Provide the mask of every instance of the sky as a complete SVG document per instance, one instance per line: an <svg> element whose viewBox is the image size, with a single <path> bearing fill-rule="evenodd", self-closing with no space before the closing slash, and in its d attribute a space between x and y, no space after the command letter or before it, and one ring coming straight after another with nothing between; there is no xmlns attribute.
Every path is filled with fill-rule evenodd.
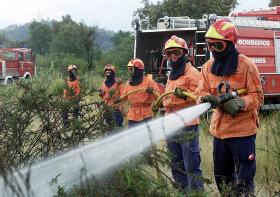
<svg viewBox="0 0 280 197"><path fill-rule="evenodd" d="M116 31L121 30L132 30L131 25L133 11L134 11L138 8L142 7L141 0L23 0L1 0L0 29L7 27L9 25L16 24L20 25L34 20L47 19L52 20L50 19L60 20L62 15L70 14L73 20L78 22L82 21L89 25L97 25L98 27ZM240 4L237 8L237 10L260 8L264 8L268 6L269 0L237 0ZM157 0L152 0L153 2L157 2Z"/></svg>

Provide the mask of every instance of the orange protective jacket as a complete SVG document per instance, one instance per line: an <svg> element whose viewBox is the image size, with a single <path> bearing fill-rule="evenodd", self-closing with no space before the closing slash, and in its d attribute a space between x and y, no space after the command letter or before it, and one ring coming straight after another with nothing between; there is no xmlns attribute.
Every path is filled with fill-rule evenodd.
<svg viewBox="0 0 280 197"><path fill-rule="evenodd" d="M145 92L141 92L137 93L131 94L125 98L129 101L130 105L127 115L127 120L139 121L143 120L143 119L152 117L153 115L151 108L151 105L156 98L155 94L153 94ZM155 81L149 78L144 76L142 81L139 85L133 86L129 85L129 82L126 83L122 96L132 91L140 89L145 89L149 87L154 89L154 91L159 93L159 89Z"/></svg>
<svg viewBox="0 0 280 197"><path fill-rule="evenodd" d="M166 87L166 92L169 92L173 90L177 87L181 88L196 95L199 82L199 80L201 76L200 72L189 63L187 63L185 67L185 71L183 76L180 77L176 80L168 80ZM184 100L186 99L179 98L171 94L163 98L163 104L166 110L166 114L194 105L196 105L196 101L192 101L189 99ZM189 125L194 125L199 124L199 119L197 118L192 121L192 122L186 124Z"/></svg>
<svg viewBox="0 0 280 197"><path fill-rule="evenodd" d="M120 104L114 104L115 99L121 95L123 91L124 85L122 84L118 84L116 81L109 89L105 84L105 80L104 80L102 85L100 89L102 89L100 90L106 94L102 95L99 95L105 103L105 104L110 106L114 108L118 108L118 109L122 110L122 108Z"/></svg>
<svg viewBox="0 0 280 197"><path fill-rule="evenodd" d="M72 81L68 80L67 83L68 87L72 92L73 90L73 93L66 89L64 89L64 98L70 100L68 99L73 99L80 94L80 87L79 80L78 78L74 81Z"/></svg>
<svg viewBox="0 0 280 197"><path fill-rule="evenodd" d="M220 77L212 74L211 69L214 60L211 59L203 65L202 70L202 79L199 84L199 97L211 94L217 96L217 88L218 84L222 81L228 81L231 87L231 90L238 90L244 88L248 91L246 94L240 96L245 102L245 108L234 117L228 114L224 113L220 107L216 108L212 116L210 127L210 133L214 136L221 139L236 137L240 137L249 136L255 134L258 126L259 126L258 111L263 102L263 93L258 70L256 66L249 58L242 54L240 54L238 60L238 65L236 73L229 76Z"/></svg>

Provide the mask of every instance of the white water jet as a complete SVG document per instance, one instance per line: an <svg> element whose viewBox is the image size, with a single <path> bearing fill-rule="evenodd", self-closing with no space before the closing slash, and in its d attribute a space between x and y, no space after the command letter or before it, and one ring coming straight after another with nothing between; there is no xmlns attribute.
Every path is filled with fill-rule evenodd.
<svg viewBox="0 0 280 197"><path fill-rule="evenodd" d="M163 139L174 134L188 122L198 117L210 108L210 103L203 103L154 120L149 121L136 127L125 130L121 132L98 141L77 148L73 150L57 156L35 164L30 168L23 168L13 174L17 179L19 185L23 190L24 195L27 195L26 187L24 185L24 181L20 177L19 173L24 175L31 170L30 179L30 186L32 191L36 197L47 197L57 194L57 185L59 185L65 187L66 190L70 188L74 185L79 185L81 173L81 169L86 169L87 175L99 176L103 173L122 163L124 161L142 152L147 149L152 145ZM15 196L9 187L4 185L2 176L0 179L0 193L8 197ZM49 182L59 175L57 184L51 188Z"/></svg>

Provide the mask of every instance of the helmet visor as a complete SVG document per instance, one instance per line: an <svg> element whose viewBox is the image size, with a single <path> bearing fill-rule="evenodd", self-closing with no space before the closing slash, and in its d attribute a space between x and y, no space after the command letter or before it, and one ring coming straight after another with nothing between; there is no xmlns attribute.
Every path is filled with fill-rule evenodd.
<svg viewBox="0 0 280 197"><path fill-rule="evenodd" d="M172 55L178 58L179 57L183 55L183 50L178 48L173 48L175 49L168 49L164 51L165 56L169 59L173 56Z"/></svg>
<svg viewBox="0 0 280 197"><path fill-rule="evenodd" d="M206 42L207 42L207 46L210 51L215 51L220 52L224 50L225 50L226 46L226 41L220 40L213 40L207 39Z"/></svg>

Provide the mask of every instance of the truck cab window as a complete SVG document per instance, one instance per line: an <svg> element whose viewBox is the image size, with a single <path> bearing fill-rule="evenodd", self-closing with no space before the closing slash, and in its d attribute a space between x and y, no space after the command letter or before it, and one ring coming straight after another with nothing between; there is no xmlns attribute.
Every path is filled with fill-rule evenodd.
<svg viewBox="0 0 280 197"><path fill-rule="evenodd" d="M30 62L31 60L31 53L29 52L25 54L25 61L26 61Z"/></svg>
<svg viewBox="0 0 280 197"><path fill-rule="evenodd" d="M21 53L18 53L18 59L19 61L23 61L24 60L23 57L23 53L19 52Z"/></svg>
<svg viewBox="0 0 280 197"><path fill-rule="evenodd" d="M15 60L16 58L16 54L17 53L13 52L5 51L7 52L3 52L2 55L3 59L8 60Z"/></svg>

